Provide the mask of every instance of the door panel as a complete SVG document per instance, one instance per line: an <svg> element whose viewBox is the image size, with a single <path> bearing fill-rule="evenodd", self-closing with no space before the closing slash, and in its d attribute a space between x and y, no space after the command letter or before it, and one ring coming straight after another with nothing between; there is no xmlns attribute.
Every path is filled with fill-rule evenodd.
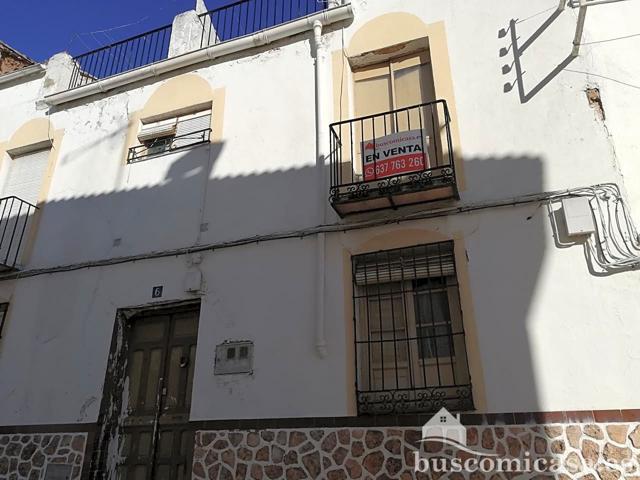
<svg viewBox="0 0 640 480"><path fill-rule="evenodd" d="M132 322L127 367L129 384L127 412L122 424L123 440L120 452L123 460L118 469L118 479L138 479L151 480L189 478L191 474L191 453L193 449L193 433L188 426L197 336L198 317L195 311L170 314L149 314L133 317Z"/></svg>

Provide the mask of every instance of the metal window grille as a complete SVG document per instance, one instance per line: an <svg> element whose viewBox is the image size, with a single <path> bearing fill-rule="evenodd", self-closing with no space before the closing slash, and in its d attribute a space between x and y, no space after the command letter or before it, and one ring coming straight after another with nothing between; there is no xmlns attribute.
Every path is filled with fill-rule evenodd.
<svg viewBox="0 0 640 480"><path fill-rule="evenodd" d="M143 140L143 144L129 148L127 163L133 163L149 157L199 145L210 141L210 133L211 111L199 115L189 116L183 119L175 118L175 128L167 134L163 133L156 137Z"/></svg>
<svg viewBox="0 0 640 480"><path fill-rule="evenodd" d="M445 407L453 411L466 411L474 409L452 241L436 243L353 256L354 319L356 336L357 393L359 414L373 414L433 412Z"/></svg>
<svg viewBox="0 0 640 480"><path fill-rule="evenodd" d="M0 303L0 338L2 338L2 334L4 325L5 324L6 316L9 304L10 303Z"/></svg>

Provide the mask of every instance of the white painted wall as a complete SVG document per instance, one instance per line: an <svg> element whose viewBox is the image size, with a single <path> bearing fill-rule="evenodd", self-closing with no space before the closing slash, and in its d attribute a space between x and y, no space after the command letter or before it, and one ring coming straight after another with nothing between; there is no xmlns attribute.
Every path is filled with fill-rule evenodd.
<svg viewBox="0 0 640 480"><path fill-rule="evenodd" d="M353 412L351 321L343 312L351 300L344 286L344 255L378 234L406 227L465 237L472 302L464 316L475 323L482 371L487 411L507 411L636 408L640 379L632 374L640 368L638 275L636 271L598 278L588 271L582 248L556 248L545 208L532 205L327 235L327 358L322 360L315 354L315 239L274 241L205 253L201 268L205 277L191 419L343 415ZM222 142L132 165L125 165L125 134L129 113L139 110L163 81L154 82L48 112L55 128L65 130L52 185L28 268L38 268L203 244L315 226L320 199L316 197L313 65L308 36L303 36L196 70L214 88L226 88ZM514 80L514 70L503 76L502 65L513 60L512 54L500 58L500 48L509 46L510 37L498 38L498 31L515 18L520 42L525 42L551 14L549 2L474 2L435 0L354 0L355 21L344 30L346 45L359 26L385 12L408 11L428 23L445 20L467 187L461 194L464 203L615 181L626 187L637 219L640 211L637 131L640 91L622 83L638 83L638 37L591 46L528 101L521 103L517 86L505 94L503 84ZM165 285L164 301L191 298L182 288L187 259L181 256L0 282L0 299L12 301L0 348L0 425L96 421L116 309L151 302L151 286ZM569 8L538 37L522 58L524 92L530 92L570 51L576 15ZM42 79L0 90L0 141L5 141L28 119L45 115L35 107ZM226 339L254 339L256 362L253 376L213 377L214 347ZM640 6L628 2L601 7L587 22L586 40L630 34ZM595 85L601 89L607 120L600 122L587 104L584 88ZM328 34L329 50L342 48L342 31Z"/></svg>

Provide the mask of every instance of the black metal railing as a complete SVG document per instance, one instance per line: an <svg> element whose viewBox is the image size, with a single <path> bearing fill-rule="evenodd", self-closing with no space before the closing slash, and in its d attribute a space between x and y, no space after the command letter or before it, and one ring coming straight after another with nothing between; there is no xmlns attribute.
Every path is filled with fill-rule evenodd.
<svg viewBox="0 0 640 480"><path fill-rule="evenodd" d="M324 10L328 7L328 0L241 0L199 15L202 25L200 48L205 47L233 39L284 23ZM73 57L75 63L69 85L71 89L148 65L168 58L172 28L172 25L167 25L133 37L119 41L86 53Z"/></svg>
<svg viewBox="0 0 640 480"><path fill-rule="evenodd" d="M150 31L103 47L77 56L73 58L75 64L71 77L69 87L70 89L82 86L104 78L119 74L166 59L168 56L172 25L167 25Z"/></svg>
<svg viewBox="0 0 640 480"><path fill-rule="evenodd" d="M247 35L324 10L328 7L328 0L241 0L199 15L203 25L201 41L201 48Z"/></svg>
<svg viewBox="0 0 640 480"><path fill-rule="evenodd" d="M173 152L190 147L192 147L210 142L211 129L207 128L179 135L160 138L130 148L128 154L127 163L134 163L150 157Z"/></svg>
<svg viewBox="0 0 640 480"><path fill-rule="evenodd" d="M17 197L13 196L0 198L0 271L13 270L19 262L21 258L23 243L26 234L31 220L38 207Z"/></svg>
<svg viewBox="0 0 640 480"><path fill-rule="evenodd" d="M473 399L452 241L435 243L353 256L353 289L357 382L357 399L359 413L374 414L423 413L435 412L444 407L452 411L473 411Z"/></svg>
<svg viewBox="0 0 640 480"><path fill-rule="evenodd" d="M438 100L417 105L334 123L330 125L330 199L332 203L392 194L396 192L450 185L455 188L455 173L449 111L445 100Z"/></svg>

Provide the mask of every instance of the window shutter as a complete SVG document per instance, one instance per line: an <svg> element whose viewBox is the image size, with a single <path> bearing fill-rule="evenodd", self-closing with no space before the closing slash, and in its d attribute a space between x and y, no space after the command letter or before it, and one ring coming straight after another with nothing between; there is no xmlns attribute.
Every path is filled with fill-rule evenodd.
<svg viewBox="0 0 640 480"><path fill-rule="evenodd" d="M194 115L179 120L177 124L176 139L174 143L174 148L178 148L195 143L199 141L203 141L207 138L205 130L210 129L211 113L207 113Z"/></svg>
<svg viewBox="0 0 640 480"><path fill-rule="evenodd" d="M360 286L401 281L450 276L455 274L455 265L452 242L435 244L386 252L378 252L370 254L360 255L356 260L354 277L356 285Z"/></svg>
<svg viewBox="0 0 640 480"><path fill-rule="evenodd" d="M16 156L8 161L8 170L3 190L3 197L14 196L32 204L36 205L41 191L48 163L49 151L51 150L47 149L20 156Z"/></svg>
<svg viewBox="0 0 640 480"><path fill-rule="evenodd" d="M172 119L169 121L158 122L144 126L143 127L138 135L138 140L141 142L149 141L154 139L176 135L176 119Z"/></svg>

